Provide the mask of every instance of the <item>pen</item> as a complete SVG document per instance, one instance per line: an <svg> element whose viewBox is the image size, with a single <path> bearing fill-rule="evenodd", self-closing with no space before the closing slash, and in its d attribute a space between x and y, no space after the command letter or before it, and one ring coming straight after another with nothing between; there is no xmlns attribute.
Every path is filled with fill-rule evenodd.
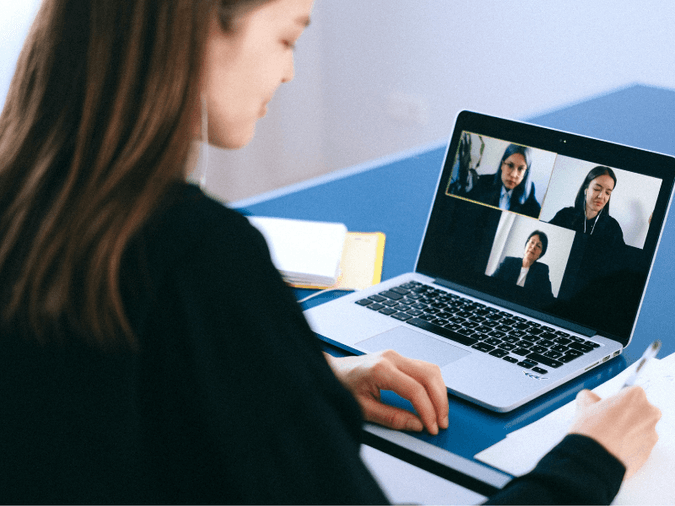
<svg viewBox="0 0 675 506"><path fill-rule="evenodd" d="M646 350L640 359L636 368L634 372L627 379L622 388L634 385L641 371L649 360L656 357L661 347L661 340L655 340Z"/></svg>

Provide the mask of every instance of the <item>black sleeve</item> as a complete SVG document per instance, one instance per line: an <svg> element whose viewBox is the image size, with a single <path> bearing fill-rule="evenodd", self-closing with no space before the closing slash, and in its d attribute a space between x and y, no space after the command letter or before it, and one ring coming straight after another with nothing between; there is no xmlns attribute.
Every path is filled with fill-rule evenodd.
<svg viewBox="0 0 675 506"><path fill-rule="evenodd" d="M541 205L537 200L535 191L535 187L534 183L531 183L531 189L530 194L525 202L524 202L520 211L516 210L516 211L534 218L539 218L541 210Z"/></svg>
<svg viewBox="0 0 675 506"><path fill-rule="evenodd" d="M623 233L620 224L613 217L611 220L611 229L612 229L611 233L612 245L614 248L626 245Z"/></svg>
<svg viewBox="0 0 675 506"><path fill-rule="evenodd" d="M511 257L506 257L500 264L496 271L493 273L492 277L502 280L506 282L513 281L511 278L514 271L513 266L518 259Z"/></svg>
<svg viewBox="0 0 675 506"><path fill-rule="evenodd" d="M542 297L546 299L553 299L552 285L550 279L550 273L549 266L540 262L541 267L541 271L540 276L541 280L541 284L539 288Z"/></svg>
<svg viewBox="0 0 675 506"><path fill-rule="evenodd" d="M523 476L515 479L501 491L490 498L485 504L609 504L618 492L625 472L624 466L598 443L590 438L579 435L568 435L553 450L543 457L534 470Z"/></svg>
<svg viewBox="0 0 675 506"><path fill-rule="evenodd" d="M499 202L498 192L495 200L494 195L495 192L492 187L492 183L496 174L485 174L481 175L477 175L474 186L466 195L467 198L476 201L492 205L496 199L496 206Z"/></svg>
<svg viewBox="0 0 675 506"><path fill-rule="evenodd" d="M558 211L555 215L548 223L552 225L560 226L564 226L563 223L561 216L562 210Z"/></svg>
<svg viewBox="0 0 675 506"><path fill-rule="evenodd" d="M504 265L504 261L501 262L499 266L496 270L491 276L497 279L504 279L504 272L505 270Z"/></svg>
<svg viewBox="0 0 675 506"><path fill-rule="evenodd" d="M563 208L557 212L553 218L549 221L549 225L550 224L566 228L573 228L571 221L570 216L569 208Z"/></svg>
<svg viewBox="0 0 675 506"><path fill-rule="evenodd" d="M162 297L172 297L165 303L172 308L164 321L175 318L175 325L166 325L166 333L177 333L174 329L181 328L182 353L174 360L189 364L188 381L193 381L190 409L201 427L192 436L198 444L185 444L186 453L198 446L200 474L197 478L205 489L196 496L185 496L191 502L298 504L383 503L388 501L360 459L361 415L357 403L336 379L321 352L319 342L309 328L290 290L283 282L272 264L263 238L243 217L229 210L223 213L214 210L216 217L202 239L195 241L169 276ZM180 483L168 484L180 498Z"/></svg>

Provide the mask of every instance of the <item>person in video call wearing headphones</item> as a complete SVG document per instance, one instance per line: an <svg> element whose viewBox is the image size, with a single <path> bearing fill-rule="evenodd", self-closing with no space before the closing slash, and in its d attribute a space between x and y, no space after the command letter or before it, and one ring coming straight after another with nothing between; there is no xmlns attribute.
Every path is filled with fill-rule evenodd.
<svg viewBox="0 0 675 506"><path fill-rule="evenodd" d="M292 293L274 267L263 237L246 219L185 181L196 165L190 149L195 139L232 150L248 144L276 89L294 77L294 46L310 21L313 0L44 0L21 54L0 119L0 390L3 405L0 414L0 496L5 503L222 503L309 504L384 503L388 500L359 457L363 418L398 429L435 433L450 429L447 391L438 367L390 352L338 359L324 355ZM604 401L586 390L578 394L578 416L566 438L532 471L489 499L494 502L598 503L611 501L622 482L645 462L658 438L654 429L661 413L647 401L644 390L633 386ZM416 413L380 403L380 390L392 390L411 401Z"/></svg>
<svg viewBox="0 0 675 506"><path fill-rule="evenodd" d="M510 143L505 150L496 173L479 176L474 188L466 194L466 198L535 218L539 216L541 207L535 196L535 187L530 177L531 173L531 148Z"/></svg>
<svg viewBox="0 0 675 506"><path fill-rule="evenodd" d="M605 166L596 166L588 172L576 195L573 207L567 207L560 210L549 223L576 231L594 238L601 239L609 246L624 245L623 233L619 223L609 214L610 200L611 195L617 183L617 179L612 169Z"/></svg>
<svg viewBox="0 0 675 506"><path fill-rule="evenodd" d="M506 257L495 272L492 277L523 287L538 297L547 298L553 297L549 273L549 266L538 261L546 254L548 246L548 238L544 232L537 230L529 235L525 244L523 258Z"/></svg>

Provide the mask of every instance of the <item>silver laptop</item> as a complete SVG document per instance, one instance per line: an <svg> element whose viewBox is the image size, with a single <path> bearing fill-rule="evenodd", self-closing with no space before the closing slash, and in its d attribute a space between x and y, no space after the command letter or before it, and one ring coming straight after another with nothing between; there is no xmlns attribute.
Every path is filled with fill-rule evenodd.
<svg viewBox="0 0 675 506"><path fill-rule="evenodd" d="M508 412L618 355L630 343L672 197L675 172L675 159L669 156L518 122L466 111L460 112L448 145L414 271L304 311L311 326L321 339L357 354L389 349L439 365L449 392L493 411Z"/></svg>

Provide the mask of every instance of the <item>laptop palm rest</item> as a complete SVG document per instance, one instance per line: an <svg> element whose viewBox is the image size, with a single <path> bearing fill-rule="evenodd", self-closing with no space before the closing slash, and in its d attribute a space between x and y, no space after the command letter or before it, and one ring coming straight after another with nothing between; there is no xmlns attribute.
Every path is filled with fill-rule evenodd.
<svg viewBox="0 0 675 506"><path fill-rule="evenodd" d="M370 353L388 349L392 349L404 356L429 362L442 367L463 357L472 354L451 344L443 342L406 326L400 326L359 342L358 347Z"/></svg>

